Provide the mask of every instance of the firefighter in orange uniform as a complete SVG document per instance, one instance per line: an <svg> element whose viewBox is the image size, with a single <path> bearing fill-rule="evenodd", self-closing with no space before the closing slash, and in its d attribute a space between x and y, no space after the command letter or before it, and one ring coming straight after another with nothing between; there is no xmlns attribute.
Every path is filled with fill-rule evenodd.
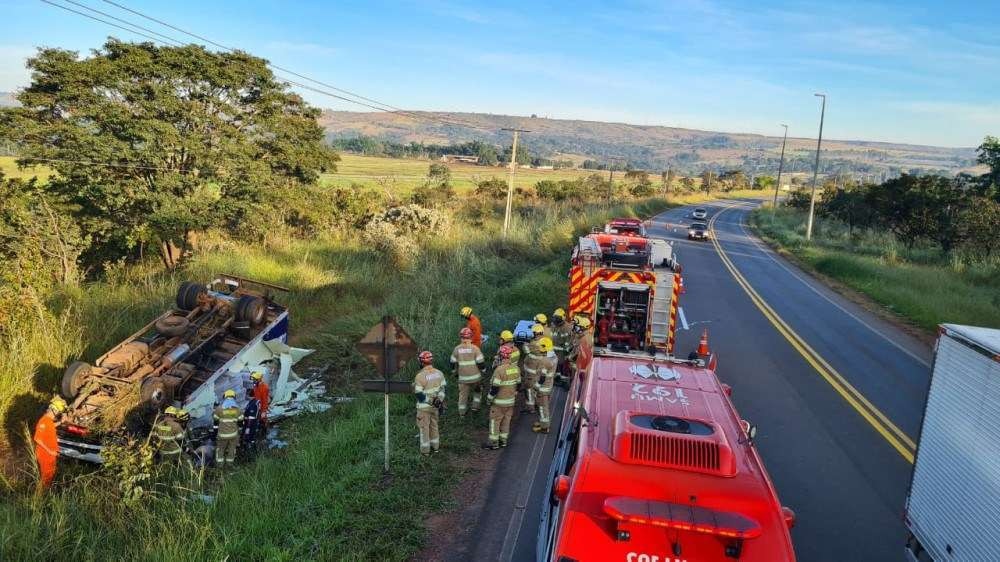
<svg viewBox="0 0 1000 562"><path fill-rule="evenodd" d="M423 367L416 375L413 385L416 402L416 419L419 431L420 445L420 451L422 455L426 456L432 453L438 453L440 449L440 441L438 425L439 416L445 397L445 387L446 383L444 375L433 366L433 354L429 351L423 351L417 357Z"/></svg>
<svg viewBox="0 0 1000 562"><path fill-rule="evenodd" d="M56 427L57 422L68 406L66 402L62 397L57 395L51 401L45 413L37 422L34 433L35 450L36 458L39 468L39 491L48 488L54 479L56 473L59 448Z"/></svg>
<svg viewBox="0 0 1000 562"><path fill-rule="evenodd" d="M466 327L472 331L472 337L471 342L477 347L481 349L482 347L482 328L481 323L478 317L474 315L471 307L465 305L460 312L461 316L466 319Z"/></svg>
<svg viewBox="0 0 1000 562"><path fill-rule="evenodd" d="M266 430L266 425L268 417L268 411L270 396L269 386L263 379L263 372L258 370L251 373L251 378L253 385L253 389L252 394L255 399L259 401L259 408L258 417L261 430Z"/></svg>
<svg viewBox="0 0 1000 562"><path fill-rule="evenodd" d="M484 448L493 450L506 447L509 435L511 418L512 418L517 391L517 387L521 382L520 371L516 364L511 362L511 354L513 350L513 345L508 344L501 347L498 353L501 361L492 374L491 387L486 401L491 404L490 415L490 427L488 443L484 444Z"/></svg>

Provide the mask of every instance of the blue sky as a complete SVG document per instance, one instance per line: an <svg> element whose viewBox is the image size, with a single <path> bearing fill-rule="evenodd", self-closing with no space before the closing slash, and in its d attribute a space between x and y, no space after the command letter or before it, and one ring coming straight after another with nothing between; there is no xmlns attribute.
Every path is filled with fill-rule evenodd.
<svg viewBox="0 0 1000 562"><path fill-rule="evenodd" d="M813 92L829 94L824 137L975 147L985 135L1000 133L1000 2L943 2L924 0L873 3L760 1L731 3L708 0L597 2L469 2L446 0L313 2L120 0L124 4L224 44L242 48L293 70L396 106L411 109L467 111L574 118L777 135L786 122L792 136L815 137L820 105ZM0 91L27 85L23 61L38 45L86 50L99 46L106 36L135 37L35 0L0 0L4 32L0 37ZM314 104L338 109L363 109L322 95L303 92ZM130 20L139 19L99 0L74 0Z"/></svg>

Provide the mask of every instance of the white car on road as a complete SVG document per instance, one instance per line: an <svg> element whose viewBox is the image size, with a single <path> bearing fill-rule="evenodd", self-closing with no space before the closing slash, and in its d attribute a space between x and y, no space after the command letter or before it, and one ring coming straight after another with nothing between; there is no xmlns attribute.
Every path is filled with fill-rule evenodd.
<svg viewBox="0 0 1000 562"><path fill-rule="evenodd" d="M707 219L707 213L706 209L702 208L696 208L692 213L692 218L697 219Z"/></svg>

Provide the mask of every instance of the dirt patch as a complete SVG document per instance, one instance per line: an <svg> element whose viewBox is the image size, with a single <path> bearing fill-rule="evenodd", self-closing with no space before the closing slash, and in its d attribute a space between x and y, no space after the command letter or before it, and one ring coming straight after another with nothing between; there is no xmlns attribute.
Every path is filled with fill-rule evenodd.
<svg viewBox="0 0 1000 562"><path fill-rule="evenodd" d="M496 451L485 450L477 447L466 456L456 458L449 464L454 468L468 472L454 488L451 495L453 509L430 516L425 524L429 536L434 537L412 560L417 561L442 562L452 560L471 560L472 540L476 527L475 523L480 517L486 506L486 501L496 473L496 469L501 457ZM477 430L477 442L485 439L485 430Z"/></svg>

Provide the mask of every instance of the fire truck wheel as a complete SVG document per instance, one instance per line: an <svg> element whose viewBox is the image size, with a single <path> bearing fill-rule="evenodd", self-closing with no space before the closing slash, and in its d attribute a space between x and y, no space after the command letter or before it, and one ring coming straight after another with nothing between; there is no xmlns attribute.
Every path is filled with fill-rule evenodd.
<svg viewBox="0 0 1000 562"><path fill-rule="evenodd" d="M245 295L240 297L235 307L236 321L248 322L253 326L259 325L263 322L266 312L266 303L260 298L249 295Z"/></svg>
<svg viewBox="0 0 1000 562"><path fill-rule="evenodd" d="M90 374L92 367L88 363L81 361L74 361L65 370L62 380L61 388L63 397L70 401L75 398L85 383L85 378Z"/></svg>
<svg viewBox="0 0 1000 562"><path fill-rule="evenodd" d="M154 324L155 329L162 335L169 337L183 335L190 325L190 321L186 318L182 316L168 316L157 320Z"/></svg>
<svg viewBox="0 0 1000 562"><path fill-rule="evenodd" d="M179 287L176 296L176 304L179 309L186 310L192 310L198 306L198 300L199 296L208 291L204 285L188 281L185 281Z"/></svg>
<svg viewBox="0 0 1000 562"><path fill-rule="evenodd" d="M163 380L159 377L151 377L144 379L140 387L141 401L157 411L168 402L170 398L167 387Z"/></svg>

